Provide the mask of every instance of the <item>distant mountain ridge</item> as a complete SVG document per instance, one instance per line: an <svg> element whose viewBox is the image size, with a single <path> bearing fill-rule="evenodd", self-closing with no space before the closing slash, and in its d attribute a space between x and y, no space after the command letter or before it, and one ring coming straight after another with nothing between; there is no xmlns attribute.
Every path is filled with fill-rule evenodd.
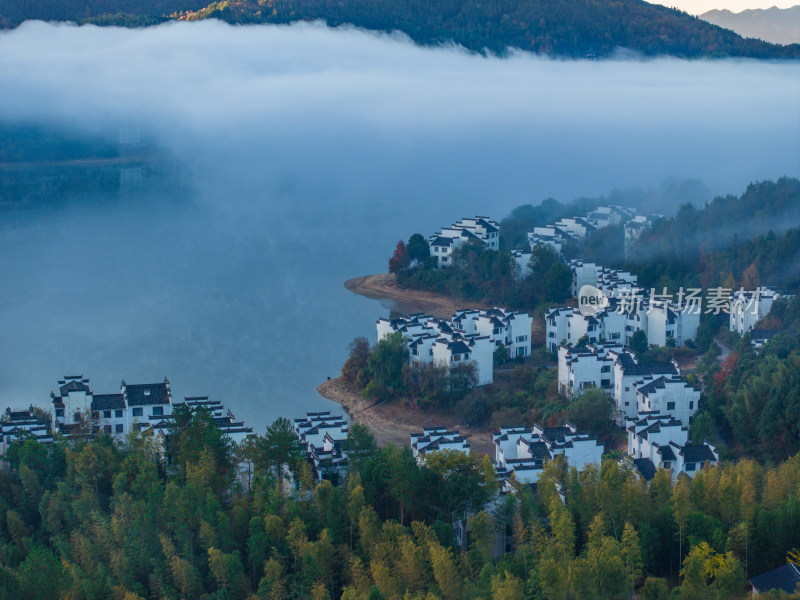
<svg viewBox="0 0 800 600"><path fill-rule="evenodd" d="M204 0L0 0L0 26L12 27L29 18L90 22L102 25L142 26L159 22L170 16L188 20L216 18L233 23L288 23L299 21L323 20L333 27L347 24L373 31L402 31L419 44L430 45L456 43L478 52L486 50L500 54L511 48L549 55L574 58L610 56L621 47L648 56L668 55L688 58L705 57L746 57L763 59L800 58L800 44L785 46L749 39L678 10L638 0L276 0L222 0L203 7Z"/></svg>
<svg viewBox="0 0 800 600"><path fill-rule="evenodd" d="M761 39L772 43L785 44L793 44L800 43L800 5L784 9L776 8L747 10L737 13L726 10L713 10L703 14L699 18L724 28L732 30L744 37Z"/></svg>

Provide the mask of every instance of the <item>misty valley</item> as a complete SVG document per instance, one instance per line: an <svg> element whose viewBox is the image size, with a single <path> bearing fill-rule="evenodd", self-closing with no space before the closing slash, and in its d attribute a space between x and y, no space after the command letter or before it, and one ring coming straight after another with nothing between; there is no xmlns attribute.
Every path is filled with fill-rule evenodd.
<svg viewBox="0 0 800 600"><path fill-rule="evenodd" d="M800 62L775 60L644 57L620 49L602 60L568 60L508 49L501 57L449 45L420 47L405 36L313 23L242 25L204 20L125 28L28 21L0 35L0 410L9 407L0 423L0 598L247 598L449 600L473 598L743 598L762 586L767 598L784 598L758 575L800 564L800 424L796 412L800 358L800 247ZM559 312L581 320L575 287L584 263L596 270L592 285L611 277L654 290L688 287L774 291L777 309L742 334L723 317L700 317L687 343L665 332L662 343L623 329L612 339L549 332ZM636 420L614 404L610 374L625 369L692 393L686 421L651 412L645 378ZM479 338L493 342L485 360L495 377L455 380L453 366L414 370L418 349L477 354ZM127 421L80 429L81 419L121 419L136 393L158 395L155 381L177 407L144 435ZM587 358L604 363L603 385L561 386L562 369ZM648 469L631 444L661 452ZM226 435L222 423L242 425L245 436ZM574 453L589 439L597 460ZM678 437L659 446L655 440L669 429ZM769 329L760 346L750 334ZM207 8L228 15L228 2Z"/></svg>

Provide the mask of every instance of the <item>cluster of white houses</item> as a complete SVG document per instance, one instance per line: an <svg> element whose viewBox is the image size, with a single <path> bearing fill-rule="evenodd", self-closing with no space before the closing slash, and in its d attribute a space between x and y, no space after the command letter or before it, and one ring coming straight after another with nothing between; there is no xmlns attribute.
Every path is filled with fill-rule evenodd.
<svg viewBox="0 0 800 600"><path fill-rule="evenodd" d="M346 450L344 446L347 439L349 430L347 421L340 415L332 415L330 411L307 412L305 417L294 419L294 429L305 448L308 460L317 481L321 482L324 478L336 481L346 473L349 465Z"/></svg>
<svg viewBox="0 0 800 600"><path fill-rule="evenodd" d="M617 425L626 427L628 434L628 452L645 477L650 478L657 468L662 466L676 474L684 472L691 476L698 466L706 462L715 463L719 457L714 446L706 442L695 446L688 444L688 427L698 408L701 394L682 377L676 362L639 364L633 354L619 344L599 344L591 346L571 348L563 346L558 351L558 384L560 393L574 398L588 389L601 389L614 399Z"/></svg>
<svg viewBox="0 0 800 600"><path fill-rule="evenodd" d="M428 428L424 428L422 432L410 434L410 443L413 455L421 465L424 462L425 456L434 452L446 450L463 452L468 454L470 451L470 446L465 437L461 436L458 431L451 431L444 427L432 427Z"/></svg>
<svg viewBox="0 0 800 600"><path fill-rule="evenodd" d="M558 348L558 382L559 392L569 397L574 397L591 388L601 389L615 400L617 425L623 426L627 419L634 418L641 412L659 411L680 421L683 425L688 426L698 407L700 392L696 390L681 377L679 369L676 362L639 364L632 353L619 344L599 344L573 348L562 346Z"/></svg>
<svg viewBox="0 0 800 600"><path fill-rule="evenodd" d="M569 466L581 470L591 464L600 465L604 448L603 444L585 433L580 433L570 422L560 427L544 427L534 424L532 428L520 427L501 427L501 431L493 434L495 453L494 463L503 492L510 492L515 484L529 484L536 483L544 468L545 462L560 455L564 456Z"/></svg>
<svg viewBox="0 0 800 600"><path fill-rule="evenodd" d="M173 410L177 405L184 405L192 410L197 410L202 407L209 411L217 427L235 442L239 443L254 432L239 420L217 400L211 400L207 397L185 397L182 402L174 402L168 379L158 383L148 384L128 384L123 380L118 394L95 394L90 387L90 380L79 375L65 377L59 381L58 394L51 392L52 409L49 422L43 421L32 407L27 410L14 412L7 410L0 428L3 440L0 449L5 456L9 443L24 437L30 437L44 443L52 443L54 435L66 438L89 436L102 431L121 441L132 429L156 436L163 441L173 424L172 418Z"/></svg>
<svg viewBox="0 0 800 600"><path fill-rule="evenodd" d="M628 454L641 474L648 480L652 478L658 468L671 470L674 476L682 472L691 477L705 464L716 464L720 457L714 445L707 442L695 445L688 443L688 427L669 415L655 413L642 413L636 418L629 420L627 425L628 445Z"/></svg>
<svg viewBox="0 0 800 600"><path fill-rule="evenodd" d="M616 205L598 207L584 216L578 216L562 219L550 225L534 228L534 231L528 233L528 240L531 250L538 245L543 245L551 248L560 255L565 241L583 242L587 236L601 228L614 225L624 225L625 256L627 257L631 246L659 215L654 215L650 217L639 215L635 209Z"/></svg>
<svg viewBox="0 0 800 600"><path fill-rule="evenodd" d="M448 227L444 227L438 232L430 236L428 240L431 254L436 260L437 269L452 265L453 259L452 254L459 246L465 243L475 243L480 244L491 250L499 250L499 224L488 217L477 216L473 218L464 218Z"/></svg>
<svg viewBox="0 0 800 600"><path fill-rule="evenodd" d="M570 307L554 307L545 313L546 346L553 351L561 344L575 345L584 337L588 343L617 342L628 345L635 332L640 330L645 333L649 344L663 346L673 341L677 347L696 339L700 318L699 306L688 303L678 306L673 300L636 285L636 276L626 272L602 267L593 263L573 259L569 264L573 274L572 290L575 297L584 285L594 286L606 295L609 303L594 314L583 314L579 309Z"/></svg>
<svg viewBox="0 0 800 600"><path fill-rule="evenodd" d="M377 336L379 341L389 335L400 332L407 341L409 348L409 361L412 366L432 364L449 368L470 361L475 362L479 386L493 382L493 359L495 350L502 345L508 352L509 357L530 357L532 317L526 313L521 313L500 308L458 310L450 320L439 320L428 315L416 314L396 319L381 318L377 322Z"/></svg>

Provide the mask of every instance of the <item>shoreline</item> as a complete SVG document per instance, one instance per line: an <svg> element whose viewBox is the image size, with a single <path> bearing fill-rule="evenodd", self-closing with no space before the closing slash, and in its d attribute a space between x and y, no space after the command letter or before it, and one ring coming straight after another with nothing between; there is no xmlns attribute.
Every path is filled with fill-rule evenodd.
<svg viewBox="0 0 800 600"><path fill-rule="evenodd" d="M387 307L407 314L420 313L425 313L441 319L450 318L458 310L468 305L471 308L491 308L485 304L473 301L464 301L449 296L421 290L405 289L399 287L393 274L383 273L357 277L347 280L344 284L345 288L358 295L379 301L386 306L383 302L388 302L392 305Z"/></svg>
<svg viewBox="0 0 800 600"><path fill-rule="evenodd" d="M421 432L424 427L443 426L457 430L466 438L470 445L473 454L481 455L486 454L493 457L493 443L491 431L487 429L472 428L460 423L458 418L451 414L431 411L421 411L415 408L395 403L377 405L363 399L358 391L340 377L326 381L317 387L317 391L323 397L340 405L348 415L351 421L365 425L374 436L379 446L384 447L390 444L400 446L409 446L411 433Z"/></svg>

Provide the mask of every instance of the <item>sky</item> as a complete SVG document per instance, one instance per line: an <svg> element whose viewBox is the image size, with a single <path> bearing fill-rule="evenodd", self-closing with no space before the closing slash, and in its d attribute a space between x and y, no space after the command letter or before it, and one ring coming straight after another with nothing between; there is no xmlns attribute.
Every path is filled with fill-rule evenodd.
<svg viewBox="0 0 800 600"><path fill-rule="evenodd" d="M118 126L136 123L163 158L167 186L143 169L144 188L60 193L57 179L24 172L28 187L46 191L27 203L13 194L0 200L0 407L45 404L57 379L73 371L91 378L97 392L114 392L123 377L130 383L170 380L176 395L207 395L222 400L259 431L274 418L323 407L315 386L339 371L353 337L375 338L375 319L388 314L387 306L351 294L342 285L347 278L384 271L396 242L416 232L428 234L467 215L485 214L500 220L521 204L607 194L613 190L680 190L660 197L656 212L667 213L692 190L740 195L750 182L800 174L800 63L723 60L638 59L628 54L601 61L566 61L516 53L505 59L479 56L457 48L419 48L406 38L314 24L283 26L231 26L214 20L133 30L30 22L0 36L0 120L118 136ZM127 179L112 172L107 185Z"/></svg>
<svg viewBox="0 0 800 600"><path fill-rule="evenodd" d="M650 2L654 4L660 4L671 7L677 8L693 15L699 15L714 9L721 10L728 10L735 13L751 9L766 9L775 6L779 8L789 8L798 4L798 0L664 0L660 2Z"/></svg>

